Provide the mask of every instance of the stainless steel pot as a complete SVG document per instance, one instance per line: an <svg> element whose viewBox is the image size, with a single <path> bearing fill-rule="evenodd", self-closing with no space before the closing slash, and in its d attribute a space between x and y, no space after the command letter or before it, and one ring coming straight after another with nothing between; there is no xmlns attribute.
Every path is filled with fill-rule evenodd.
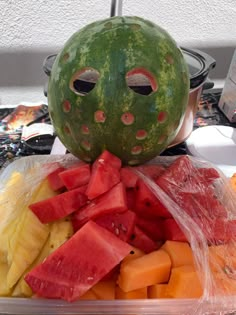
<svg viewBox="0 0 236 315"><path fill-rule="evenodd" d="M201 51L193 49L181 48L182 51L189 68L190 80L190 90L188 104L187 109L185 113L184 119L180 129L176 137L169 146L170 147L177 145L186 140L191 133L193 129L194 118L198 108L198 104L202 93L203 88L207 85L208 75L211 69L215 67L216 62L212 57L205 53ZM55 54L47 57L44 62L43 67L45 73L50 76L53 64L57 55ZM47 86L46 84L44 91L45 96L47 96Z"/></svg>
<svg viewBox="0 0 236 315"><path fill-rule="evenodd" d="M208 82L207 84L208 77L210 70L214 68L216 64L215 60L207 54L201 51L194 49L181 48L184 56L189 68L190 80L190 89L188 103L183 122L181 127L176 137L169 146L170 147L174 146L183 142L188 138L191 133L193 129L194 118L198 109L198 105L203 89L208 87Z"/></svg>

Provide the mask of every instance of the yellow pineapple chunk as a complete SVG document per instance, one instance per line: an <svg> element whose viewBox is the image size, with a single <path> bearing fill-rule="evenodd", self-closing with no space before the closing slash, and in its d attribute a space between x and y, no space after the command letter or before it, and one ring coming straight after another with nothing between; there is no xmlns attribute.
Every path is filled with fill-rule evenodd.
<svg viewBox="0 0 236 315"><path fill-rule="evenodd" d="M11 294L11 290L7 287L7 283L6 279L9 266L5 263L0 263L0 296L2 297L6 296L10 296Z"/></svg>
<svg viewBox="0 0 236 315"><path fill-rule="evenodd" d="M60 246L72 236L73 232L73 230L71 222L69 218L64 218L66 219L59 220L52 223L51 223L49 227L50 231L49 236L47 240L35 261L33 263L27 270L23 275L16 285L13 291L12 296L19 297L30 297L34 294L33 293L31 289L25 281L24 278L25 274L29 271L34 267L42 262L46 257Z"/></svg>

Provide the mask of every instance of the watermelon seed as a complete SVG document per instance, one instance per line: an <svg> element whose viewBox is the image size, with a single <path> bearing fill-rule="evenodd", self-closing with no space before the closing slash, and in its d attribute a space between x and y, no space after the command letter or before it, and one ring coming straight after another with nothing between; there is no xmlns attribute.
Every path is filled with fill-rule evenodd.
<svg viewBox="0 0 236 315"><path fill-rule="evenodd" d="M127 232L127 231L126 227L122 224L120 224L120 227L123 232Z"/></svg>
<svg viewBox="0 0 236 315"><path fill-rule="evenodd" d="M112 228L116 227L115 226L114 222L111 223Z"/></svg>
<svg viewBox="0 0 236 315"><path fill-rule="evenodd" d="M135 254L135 253L132 249L130 252L131 255Z"/></svg>
<svg viewBox="0 0 236 315"><path fill-rule="evenodd" d="M128 112L127 112L123 114L122 113L121 120L123 123L123 124L128 125L129 125L133 124L134 120L134 115L132 113Z"/></svg>
<svg viewBox="0 0 236 315"><path fill-rule="evenodd" d="M130 240L134 240L136 236L134 235L136 234L132 234L130 237Z"/></svg>
<svg viewBox="0 0 236 315"><path fill-rule="evenodd" d="M115 234L118 235L120 234L120 232L118 228L115 229Z"/></svg>
<svg viewBox="0 0 236 315"><path fill-rule="evenodd" d="M145 204L148 208L149 207L151 206L151 203L148 201L146 201Z"/></svg>

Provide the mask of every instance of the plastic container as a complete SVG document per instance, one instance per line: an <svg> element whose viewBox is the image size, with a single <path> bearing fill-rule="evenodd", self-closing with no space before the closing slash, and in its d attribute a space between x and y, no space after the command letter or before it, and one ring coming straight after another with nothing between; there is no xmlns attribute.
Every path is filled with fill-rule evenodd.
<svg viewBox="0 0 236 315"><path fill-rule="evenodd" d="M206 244L201 230L192 221L190 217L183 214L179 215L180 207L176 206L171 213L183 229L195 253L196 257L197 265L205 274L202 280L205 285L204 289L204 293L201 299L157 299L135 300L99 300L68 302L58 300L54 300L35 298L24 298L4 297L0 298L0 314L30 315L55 314L71 315L94 314L124 315L125 314L155 315L163 314L167 315L174 314L196 314L200 315L207 314L235 314L236 308L236 297L230 294L223 296L218 293L216 296L211 296L211 289L217 289L209 273L209 267L206 263L206 257L207 253L204 248ZM12 173L15 172L23 174L25 182L20 195L27 201L30 195L30 190L34 187L49 173L57 167L59 163L63 165L68 166L75 163L77 159L69 154L66 155L48 155L25 157L17 160L9 165L0 172L0 191L2 195L6 190L7 184ZM222 189L217 194L217 189L225 187L227 196L227 200L223 198L221 201L225 200L224 204L228 210L228 220L235 219L236 215L235 205L236 195L227 185L227 180L219 170L220 175L216 188L217 197L222 198ZM140 175L159 197L161 201L165 200L170 206L174 202L148 178ZM171 164L178 157L160 157L150 162L167 166ZM211 165L196 158L189 157L193 164L198 167L211 167ZM8 207L14 206L15 199L20 196L16 194L16 198L7 201ZM236 243L236 234L232 241ZM6 204L1 201L1 207ZM206 227L206 229L211 229L211 227Z"/></svg>

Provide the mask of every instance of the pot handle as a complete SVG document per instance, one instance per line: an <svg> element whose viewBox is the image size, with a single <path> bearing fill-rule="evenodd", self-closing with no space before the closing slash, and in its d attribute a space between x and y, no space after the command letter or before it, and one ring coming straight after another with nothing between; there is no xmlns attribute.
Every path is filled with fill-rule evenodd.
<svg viewBox="0 0 236 315"><path fill-rule="evenodd" d="M44 73L48 76L50 76L53 64L57 56L57 54L53 54L48 56L47 56L44 61L43 64L43 69Z"/></svg>

